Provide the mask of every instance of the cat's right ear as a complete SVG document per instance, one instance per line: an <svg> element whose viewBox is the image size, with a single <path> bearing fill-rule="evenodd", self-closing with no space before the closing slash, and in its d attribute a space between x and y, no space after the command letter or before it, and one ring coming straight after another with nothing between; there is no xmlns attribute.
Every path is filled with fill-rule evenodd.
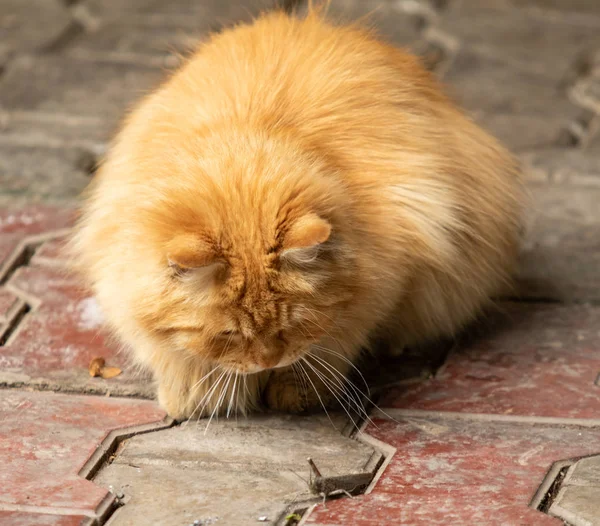
<svg viewBox="0 0 600 526"><path fill-rule="evenodd" d="M184 271L195 269L205 268L223 262L220 258L215 245L198 235L185 233L178 235L171 239L167 245L167 257L169 266Z"/></svg>
<svg viewBox="0 0 600 526"><path fill-rule="evenodd" d="M311 213L299 219L288 231L284 236L282 258L300 265L310 264L316 260L321 249L322 244L329 240L332 228L329 222L316 215Z"/></svg>

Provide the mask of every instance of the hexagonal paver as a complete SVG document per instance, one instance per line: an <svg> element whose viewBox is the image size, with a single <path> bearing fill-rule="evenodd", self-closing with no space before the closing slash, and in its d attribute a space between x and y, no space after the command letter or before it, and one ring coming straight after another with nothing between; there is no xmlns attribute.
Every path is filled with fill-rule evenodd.
<svg viewBox="0 0 600 526"><path fill-rule="evenodd" d="M565 306L553 304L504 304L499 307L503 312L483 322L487 330L456 348L436 377L428 381L391 389L380 402L380 406L439 411L520 415L577 419L600 418L600 387L595 383L600 371L600 307L577 305Z"/></svg>
<svg viewBox="0 0 600 526"><path fill-rule="evenodd" d="M57 226L65 226L71 223L73 209L32 208L24 210L5 211L0 217L0 247L4 245L7 251L0 253L0 263L4 258L3 286L0 286L0 327L4 326L0 347L0 385L15 387L24 385L47 389L93 393L108 393L153 397L154 391L151 381L129 369L126 357L118 352L118 346L108 346L102 328L103 318L94 299L82 291L77 279L65 271L65 263L61 248L66 230L51 230ZM89 377L88 364L96 357L103 357L109 365L123 368L123 374L107 380Z"/></svg>
<svg viewBox="0 0 600 526"><path fill-rule="evenodd" d="M43 49L51 45L72 27L73 21L72 17L64 2L57 0L29 0L25 2L18 0L0 0L0 47L6 47L5 53L25 52Z"/></svg>
<svg viewBox="0 0 600 526"><path fill-rule="evenodd" d="M577 186L562 184L530 184L529 189L532 202L529 211L526 239L522 247L519 275L519 296L538 300L585 301L600 301L600 206L600 187Z"/></svg>
<svg viewBox="0 0 600 526"><path fill-rule="evenodd" d="M239 2L225 2L218 0L195 2L184 1L158 2L151 0L136 0L127 2L96 0L86 0L79 5L95 19L95 26L71 44L66 52L70 55L97 57L102 54L127 61L128 54L132 63L144 57L166 57L174 51L187 51L195 41L209 33L238 22L248 21L260 12L273 7L277 3L272 0L247 0Z"/></svg>
<svg viewBox="0 0 600 526"><path fill-rule="evenodd" d="M42 147L34 148L26 146L0 144L0 173L2 177L2 184L0 188L0 206L3 204L44 200L64 200L76 198L90 182L90 176L83 164L89 154L84 149L70 148L46 148Z"/></svg>
<svg viewBox="0 0 600 526"><path fill-rule="evenodd" d="M74 523L74 517L84 516L91 518L102 517L112 506L115 498L108 491L81 477L78 473L106 436L113 430L146 424L160 423L165 415L154 403L146 401L85 396L66 396L60 394L3 390L0 394L0 418L2 422L2 430L0 434L0 449L3 461L0 467L0 520L9 512L19 512L23 514L34 514L39 522L45 513L68 517L55 522L61 526ZM20 515L19 522L9 524L32 524L29 519Z"/></svg>
<svg viewBox="0 0 600 526"><path fill-rule="evenodd" d="M554 85L563 81L577 60L587 51L593 50L600 46L600 36L597 25L585 23L578 24L572 20L566 21L559 16L549 16L538 10L515 9L514 3L504 0L462 0L458 2L449 2L449 6L440 18L438 27L458 39L463 47L495 61L503 61L506 70L514 69L529 73L540 74Z"/></svg>
<svg viewBox="0 0 600 526"><path fill-rule="evenodd" d="M91 526L93 523L93 519L82 515L51 515L39 513L11 512L6 512L0 511L0 524L4 524L12 526Z"/></svg>
<svg viewBox="0 0 600 526"><path fill-rule="evenodd" d="M93 481L106 487L113 486L116 492L123 492L125 505L116 512L111 523L116 526L135 525L148 521L166 526L187 524L197 520L206 525L211 518L217 524L253 525L262 522L274 524L292 510L308 506L309 501L321 500L309 490L309 467L306 459L311 456L325 478L348 475L347 482L356 490L369 484L384 456L371 446L342 435L325 416L307 417L256 415L247 419L213 421L207 431L205 421L189 423L167 430L133 437L125 442L114 460L99 473ZM334 417L335 424L341 429L345 421L340 417Z"/></svg>
<svg viewBox="0 0 600 526"><path fill-rule="evenodd" d="M39 245L47 232L61 231L72 224L74 213L73 208L58 208L40 205L31 205L20 208L10 208L0 209L0 281L4 281L8 267L14 264L13 258L25 250L24 240L28 237L33 245Z"/></svg>
<svg viewBox="0 0 600 526"><path fill-rule="evenodd" d="M6 109L63 113L67 115L72 115L102 118L116 123L128 106L152 89L165 78L166 72L157 67L148 67L104 61L95 62L64 57L56 54L43 57L20 57L11 62L0 79L0 107Z"/></svg>
<svg viewBox="0 0 600 526"><path fill-rule="evenodd" d="M564 458L593 454L600 451L600 435L598 427L586 428L568 427L519 418L496 420L492 417L464 418L389 410L390 415L396 419L378 418L364 430L376 439L396 448L396 453L370 493L317 506L304 523L322 526L400 524L410 526L429 526L453 524L475 524L483 526L512 525L559 525L563 522L529 507L544 476L554 462Z"/></svg>
<svg viewBox="0 0 600 526"><path fill-rule="evenodd" d="M344 22L358 22L366 27L373 28L381 38L399 47L405 47L422 57L426 65L431 69L435 69L444 58L444 49L438 44L425 38L426 29L437 13L430 3L424 2L381 0L333 0L328 2L327 17L335 23ZM295 10L302 17L307 11L307 2L299 2Z"/></svg>
<svg viewBox="0 0 600 526"><path fill-rule="evenodd" d="M591 457L583 458L572 465L568 470L558 493L550 506L549 513L558 517L575 526L600 526L600 454Z"/></svg>
<svg viewBox="0 0 600 526"><path fill-rule="evenodd" d="M568 99L562 87L541 75L526 69L509 68L501 58L484 56L467 47L460 50L444 78L450 92L466 110L470 112L478 123L497 137L514 151L519 152L538 148L557 143L570 122L577 118L582 110Z"/></svg>

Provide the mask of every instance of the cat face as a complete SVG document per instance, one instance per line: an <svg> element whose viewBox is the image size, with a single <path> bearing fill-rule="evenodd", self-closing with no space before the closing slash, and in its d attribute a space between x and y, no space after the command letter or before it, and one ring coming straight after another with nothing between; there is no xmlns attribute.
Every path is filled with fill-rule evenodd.
<svg viewBox="0 0 600 526"><path fill-rule="evenodd" d="M162 191L169 199L150 199L152 209L137 215L136 224L147 224L146 235L152 244L160 286L156 291L150 288L139 291L145 305L139 317L146 329L166 340L167 347L176 348L212 364L243 373L289 365L309 351L311 345L337 330L335 319L343 303L351 299L352 284L346 279L352 265L344 240L335 200L339 190L329 177L320 177L314 165L294 158L294 152L279 152L273 147L267 154L256 149L238 156L245 161L243 167L221 152L213 164L203 159L202 170L211 175L197 176L195 180L208 180L209 190L192 185L186 188L181 178Z"/></svg>
<svg viewBox="0 0 600 526"><path fill-rule="evenodd" d="M190 326L177 330L172 339L186 349L226 368L240 372L257 372L263 369L286 366L298 359L312 343L319 340L331 325L330 314L322 311L332 309L326 300L329 278L334 271L330 223L313 213L308 213L293 221L291 225L280 225L278 234L269 244L231 243L223 239L217 244L190 233L175 236L167 245L167 260L174 285L190 297L204 297L204 304L195 301L189 302L189 312L184 302L180 307L180 315L194 321L200 313L202 320L199 326Z"/></svg>

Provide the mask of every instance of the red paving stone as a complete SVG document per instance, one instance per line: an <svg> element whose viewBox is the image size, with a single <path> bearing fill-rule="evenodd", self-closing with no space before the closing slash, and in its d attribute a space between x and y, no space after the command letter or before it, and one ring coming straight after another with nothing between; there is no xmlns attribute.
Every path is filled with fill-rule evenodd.
<svg viewBox="0 0 600 526"><path fill-rule="evenodd" d="M54 389L133 395L152 396L152 387L147 380L135 376L127 367L126 357L117 351L119 347L108 345L102 329L102 315L94 299L81 290L76 278L65 273L65 258L61 250L64 244L64 235L47 240L37 247L29 263L13 270L4 288L0 287L0 329L13 323L12 334L4 346L0 346L0 383L11 386L30 385ZM52 235L56 227L68 225L73 212L32 209L26 212L0 215L0 224L10 230L10 236L18 236L12 243L15 247L34 234ZM102 356L108 364L122 368L125 373L109 380L90 377L87 369L91 359ZM17 324L13 322L17 313L9 319L3 319L2 314L9 309L9 304L17 295L31 309ZM0 230L0 242L6 234ZM50 230L44 231L44 225Z"/></svg>
<svg viewBox="0 0 600 526"><path fill-rule="evenodd" d="M402 386L391 389L380 402L380 406L438 411L502 414L571 418L600 418L600 388L595 382L600 372L600 307L584 305L530 304L508 304L505 315L496 316L487 335L459 347L449 358L446 364L434 379L411 386Z"/></svg>
<svg viewBox="0 0 600 526"><path fill-rule="evenodd" d="M63 229L68 227L72 224L75 212L73 208L57 208L33 205L15 210L4 209L0 210L0 270L4 261L10 256L20 243L28 237Z"/></svg>
<svg viewBox="0 0 600 526"><path fill-rule="evenodd" d="M35 517L40 518L35 512L48 513L54 508L54 514L70 516L62 522L56 522L59 526L76 524L74 516L93 516L101 503L110 498L108 490L78 476L79 471L101 442L111 430L161 421L165 415L153 402L129 399L117 399L102 397L66 395L44 392L5 391L0 393L0 419L2 423L0 435L0 456L3 460L0 469L0 511L23 511L23 507ZM24 524L30 524L27 518L20 518Z"/></svg>
<svg viewBox="0 0 600 526"><path fill-rule="evenodd" d="M68 516L18 512L4 512L0 511L0 525L13 526L81 526L91 524L90 518L79 515L79 516L74 515Z"/></svg>
<svg viewBox="0 0 600 526"><path fill-rule="evenodd" d="M600 434L597 428L584 428L555 426L525 422L485 421L462 418L397 417L398 422L377 418L365 431L377 439L396 448L395 454L371 494L333 501L317 506L306 522L326 526L400 524L404 526L461 524L521 526L559 525L563 522L527 507L553 462L600 452Z"/></svg>

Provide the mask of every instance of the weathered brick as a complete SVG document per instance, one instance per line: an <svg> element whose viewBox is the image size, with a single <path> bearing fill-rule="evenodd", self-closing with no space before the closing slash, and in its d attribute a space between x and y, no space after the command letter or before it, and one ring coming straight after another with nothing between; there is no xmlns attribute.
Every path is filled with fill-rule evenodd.
<svg viewBox="0 0 600 526"><path fill-rule="evenodd" d="M179 29L192 30L199 34L217 30L241 21L248 21L261 12L273 8L279 3L275 0L244 0L236 2L217 0L205 0L201 1L177 0L167 2L162 0L135 0L124 2L120 0L85 0L79 5L103 26L115 22L133 27L159 28L175 31Z"/></svg>
<svg viewBox="0 0 600 526"><path fill-rule="evenodd" d="M530 501L553 462L566 458L593 454L600 449L600 440L597 429L495 419L484 416L480 419L459 418L444 413L414 414L386 410L390 412L366 427L366 433L395 448L396 452L371 493L346 500L340 499L317 505L303 520L306 525L321 526L401 524L415 526L476 525L481 526L561 526L564 522L530 508ZM575 524L592 524L584 521Z"/></svg>
<svg viewBox="0 0 600 526"><path fill-rule="evenodd" d="M532 200L529 210L529 222L526 242L523 246L519 276L521 287L520 292L522 296L531 298L588 301L600 301L600 206L600 188L553 184L530 184Z"/></svg>
<svg viewBox="0 0 600 526"><path fill-rule="evenodd" d="M44 200L58 200L71 199L77 196L90 181L89 164L92 154L86 150L74 148L33 148L24 146L0 144L0 204L8 205L17 201L22 202Z"/></svg>
<svg viewBox="0 0 600 526"><path fill-rule="evenodd" d="M598 148L591 147L586 149L576 148L556 148L537 150L522 156L524 163L529 166L546 171L554 182L578 186L600 186L600 152Z"/></svg>
<svg viewBox="0 0 600 526"><path fill-rule="evenodd" d="M344 436L339 432L347 423L343 416L333 415L331 421L325 416L306 418L288 415L254 415L237 423L234 419L213 421L206 433L206 422L190 423L174 428L137 436L126 441L112 463L100 471L94 482L105 487L111 486L129 497L129 503L114 515L114 525L135 525L141 516L152 517L152 522L166 526L186 525L198 521L203 524L251 526L262 523L275 524L297 503L314 498L306 481L310 478L306 457L312 458L325 477L355 476L357 486L370 480L383 456L369 445ZM234 488L235 497L222 498Z"/></svg>
<svg viewBox="0 0 600 526"><path fill-rule="evenodd" d="M421 38L421 30L425 22L423 13L410 13L402 8L402 3L388 0L331 0L327 14L331 20L341 22L352 22L359 21L365 25L374 28L384 38L398 46L419 46L418 42ZM302 15L306 10L306 3L297 11Z"/></svg>
<svg viewBox="0 0 600 526"><path fill-rule="evenodd" d="M459 2L452 2L441 18L438 27L458 39L463 47L495 61L501 61L507 69L513 68L519 71L543 75L554 84L563 80L576 61L586 51L596 49L600 43L600 33L597 27L565 22L559 17L544 16L541 12L518 9L505 0L466 0Z"/></svg>
<svg viewBox="0 0 600 526"><path fill-rule="evenodd" d="M598 4L597 0L511 0L512 4L520 7L535 8L544 11L559 11L563 16L578 15L584 15L587 22L600 21L600 14L598 8Z"/></svg>
<svg viewBox="0 0 600 526"><path fill-rule="evenodd" d="M95 524L115 498L107 489L100 487L78 475L80 469L110 431L136 425L159 423L165 415L154 403L147 401L87 396L68 396L52 393L26 392L2 390L0 394L0 416L2 420L2 432L0 436L0 447L3 462L0 471L0 482L3 489L0 495L0 510L17 510L23 512L45 512L56 516L67 515L85 515L93 519ZM75 521L44 521L44 515L38 515L36 523L59 526L75 526ZM4 522L5 515L0 514L0 524L26 525L37 524L21 516L13 522Z"/></svg>
<svg viewBox="0 0 600 526"><path fill-rule="evenodd" d="M165 76L165 72L155 68L116 63L79 60L54 55L41 58L23 57L12 62L0 80L0 106L5 110L33 110L45 112L56 112L72 115L103 118L110 122L116 122L131 104L158 84Z"/></svg>
<svg viewBox="0 0 600 526"><path fill-rule="evenodd" d="M73 19L64 2L57 0L0 0L0 40L1 44L0 55L8 55L15 52L28 52L46 48L51 45L73 26ZM3 62L0 57L0 67Z"/></svg>
<svg viewBox="0 0 600 526"><path fill-rule="evenodd" d="M581 109L571 103L561 89L542 76L531 72L508 68L502 60L488 57L464 49L457 56L444 78L450 92L464 108L470 111L478 122L488 129L514 150L520 151L538 148L557 143L569 123L579 116Z"/></svg>
<svg viewBox="0 0 600 526"><path fill-rule="evenodd" d="M100 155L105 149L106 143L116 129L116 123L99 116L91 117L64 114L53 112L27 111L0 112L0 145L29 147L76 148L82 148Z"/></svg>

